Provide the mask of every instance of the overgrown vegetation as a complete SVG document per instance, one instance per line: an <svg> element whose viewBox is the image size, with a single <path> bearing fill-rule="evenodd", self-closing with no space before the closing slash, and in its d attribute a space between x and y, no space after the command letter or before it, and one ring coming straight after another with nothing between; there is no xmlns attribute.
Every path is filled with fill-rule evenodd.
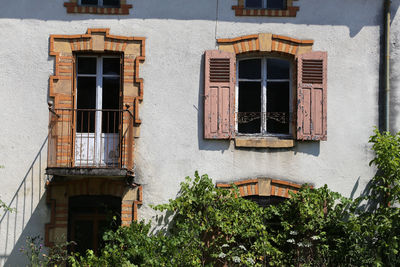
<svg viewBox="0 0 400 267"><path fill-rule="evenodd" d="M135 222L129 227L120 227L116 232L110 231L103 236L106 244L98 257L90 249L86 255L74 255L69 258L71 266L258 266L400 266L399 248L400 226L399 210L400 148L400 134L380 133L376 130L370 141L376 156L370 164L376 166L379 170L370 183L365 195L355 200L343 197L338 193L330 191L326 186L314 189L306 185L296 194L292 194L290 199L278 205L263 208L248 200L238 197L238 191L216 188L211 179L206 175L199 176L196 172L194 179L188 178L182 184L178 197L167 204L156 206L156 210L163 211L172 218L168 231L150 232L150 225L143 222Z"/></svg>

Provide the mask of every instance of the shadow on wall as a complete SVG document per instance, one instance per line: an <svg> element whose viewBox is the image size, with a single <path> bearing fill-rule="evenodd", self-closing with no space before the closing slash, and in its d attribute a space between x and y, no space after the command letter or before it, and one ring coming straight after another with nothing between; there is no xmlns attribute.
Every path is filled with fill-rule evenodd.
<svg viewBox="0 0 400 267"><path fill-rule="evenodd" d="M162 1L167 4L160 4L161 0L128 0L127 3L133 5L129 15L123 15L119 16L109 15L77 14L68 14L63 4L69 0L48 1L44 0L37 0L34 4L29 0L14 0L9 2L6 8L0 9L0 18L37 19L46 21L50 20L63 21L67 21L95 19L108 20L143 19L202 20L207 20L214 21L218 16L218 21L225 22L239 22L259 24L262 23L286 23L308 25L341 25L349 28L349 32L351 37L355 36L365 26L370 26L381 25L383 20L382 17L383 1L371 0L335 1L327 0L323 1L319 0L301 0L295 3L300 9L296 17L292 18L270 17L236 17L231 6L237 4L237 0L176 0ZM393 18L400 4L400 1L394 0L392 3Z"/></svg>
<svg viewBox="0 0 400 267"><path fill-rule="evenodd" d="M46 177L44 173L44 169L46 165L47 151L47 137L40 148L36 156L10 202L6 203L14 210L12 212L6 211L0 218L0 266L26 266L26 259L18 249L25 245L26 236L35 236L39 235L44 237L44 224L49 221L49 213L44 196Z"/></svg>

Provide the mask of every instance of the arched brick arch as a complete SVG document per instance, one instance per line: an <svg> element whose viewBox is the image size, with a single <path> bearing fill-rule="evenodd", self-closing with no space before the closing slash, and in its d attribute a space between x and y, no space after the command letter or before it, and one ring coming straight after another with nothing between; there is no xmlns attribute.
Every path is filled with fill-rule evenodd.
<svg viewBox="0 0 400 267"><path fill-rule="evenodd" d="M297 193L301 185L291 182L281 180L266 178L259 178L255 179L251 179L239 181L233 183L237 186L242 197L249 196L275 196L279 197L290 198L289 192ZM217 183L216 187L223 188L228 188L226 189L232 188L232 183L221 183Z"/></svg>
<svg viewBox="0 0 400 267"><path fill-rule="evenodd" d="M303 53L311 51L314 41L312 40L300 40L285 36L268 33L259 33L261 34L248 35L235 38L223 39L216 39L219 46L219 50L223 51L232 52L236 54L241 54L255 52L274 52L286 54L295 56Z"/></svg>

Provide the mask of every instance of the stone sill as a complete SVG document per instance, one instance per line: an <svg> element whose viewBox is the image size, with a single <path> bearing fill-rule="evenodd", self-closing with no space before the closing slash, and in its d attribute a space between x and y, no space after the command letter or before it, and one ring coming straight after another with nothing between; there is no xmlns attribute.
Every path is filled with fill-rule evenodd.
<svg viewBox="0 0 400 267"><path fill-rule="evenodd" d="M238 147L260 148L287 148L294 147L295 143L293 139L284 139L277 137L254 137L244 136L242 137L236 137L235 140L235 146Z"/></svg>

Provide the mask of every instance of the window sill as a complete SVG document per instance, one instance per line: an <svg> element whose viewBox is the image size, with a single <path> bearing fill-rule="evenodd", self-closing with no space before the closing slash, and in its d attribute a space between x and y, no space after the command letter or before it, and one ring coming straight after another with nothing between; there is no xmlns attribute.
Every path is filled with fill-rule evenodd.
<svg viewBox="0 0 400 267"><path fill-rule="evenodd" d="M284 139L277 137L255 137L245 136L235 137L235 146L238 147L242 147L263 148L287 148L294 147L295 143L293 139Z"/></svg>
<svg viewBox="0 0 400 267"><path fill-rule="evenodd" d="M122 4L118 7L110 7L88 6L82 6L75 3L69 2L63 3L67 10L67 13L93 14L114 15L129 15L129 9L132 8L132 5Z"/></svg>
<svg viewBox="0 0 400 267"><path fill-rule="evenodd" d="M238 5L236 6L232 6L232 9L235 10L235 16L258 16L279 17L296 17L297 12L300 8L296 6L288 6L287 9L280 10L274 9L258 9L254 8L254 9L250 8L246 8L243 6Z"/></svg>

